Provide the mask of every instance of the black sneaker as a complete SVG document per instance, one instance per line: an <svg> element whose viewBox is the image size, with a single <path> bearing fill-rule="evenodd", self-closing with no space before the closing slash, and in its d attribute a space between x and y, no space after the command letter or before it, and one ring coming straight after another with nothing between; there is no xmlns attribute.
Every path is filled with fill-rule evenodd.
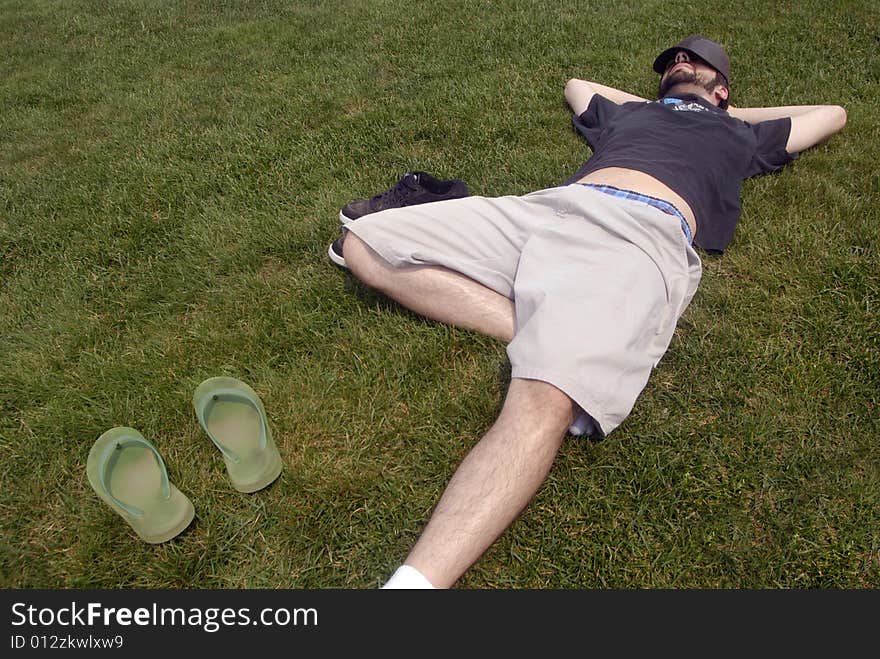
<svg viewBox="0 0 880 659"><path fill-rule="evenodd" d="M460 179L440 180L423 171L407 172L393 187L369 199L358 199L347 204L340 212L340 220L343 225L368 214L383 210L470 196L467 185Z"/></svg>
<svg viewBox="0 0 880 659"><path fill-rule="evenodd" d="M330 246L328 250L328 254L331 260L337 265L343 268L347 268L343 253L343 249L344 231L340 235Z"/></svg>

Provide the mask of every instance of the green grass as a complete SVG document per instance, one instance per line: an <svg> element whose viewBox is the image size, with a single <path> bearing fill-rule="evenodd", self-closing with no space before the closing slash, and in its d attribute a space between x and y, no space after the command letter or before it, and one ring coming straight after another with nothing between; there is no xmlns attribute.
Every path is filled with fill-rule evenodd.
<svg viewBox="0 0 880 659"><path fill-rule="evenodd" d="M557 184L590 153L571 128L561 89L568 77L586 77L649 96L657 84L649 65L658 51L692 31L723 40L732 56L735 105L841 103L850 113L846 130L779 173L746 183L739 232L724 258L705 257L703 284L630 419L605 441L567 440L545 486L522 516L458 584L464 588L872 588L880 586L880 409L878 214L880 8L875 1L698 3L623 0L570 3L524 1L412 3L394 0L298 2L166 1L5 0L0 6L0 282L0 586L15 588L365 588L378 586L403 559L456 465L497 414L510 376L503 346L485 337L421 320L360 286L325 257L342 204L385 188L408 168L464 178L479 194L518 193ZM153 441L167 461L172 481L193 500L197 517L192 527L169 544L146 546L89 489L84 470L89 447L104 429L132 425ZM262 492L246 496L231 489L219 453L200 431L189 399L199 381L227 374L251 383L265 403L286 466L280 480Z"/></svg>

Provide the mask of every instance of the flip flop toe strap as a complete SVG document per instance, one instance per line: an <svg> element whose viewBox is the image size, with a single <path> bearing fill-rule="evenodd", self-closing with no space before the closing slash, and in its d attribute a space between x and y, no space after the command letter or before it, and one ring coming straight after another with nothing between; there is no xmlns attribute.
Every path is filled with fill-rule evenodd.
<svg viewBox="0 0 880 659"><path fill-rule="evenodd" d="M209 408L218 401L244 402L253 408L258 414L260 429L259 444L262 449L267 445L267 433L264 416L259 406L251 397L236 389L218 389L205 396L199 401L198 416L203 429L225 458L236 464L240 462L241 458L227 447L221 444L209 429L207 421Z"/></svg>
<svg viewBox="0 0 880 659"><path fill-rule="evenodd" d="M110 485L110 475L122 452L126 447L148 448L155 458L160 470L160 481L163 500L171 498L171 488L166 466L161 456L154 446L144 439L131 436L122 438L108 445L102 458L103 467L100 471L101 484L107 494L115 504L133 516L141 517L145 514L143 510L122 501L113 495Z"/></svg>

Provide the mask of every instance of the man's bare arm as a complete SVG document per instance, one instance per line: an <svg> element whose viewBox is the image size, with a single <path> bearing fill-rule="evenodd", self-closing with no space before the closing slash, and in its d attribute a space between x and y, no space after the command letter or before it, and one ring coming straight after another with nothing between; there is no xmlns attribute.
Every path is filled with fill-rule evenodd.
<svg viewBox="0 0 880 659"><path fill-rule="evenodd" d="M805 105L801 106L785 106L758 108L737 108L730 106L727 112L732 116L753 124L780 118L791 118L791 130L785 150L792 154L798 153L823 141L841 130L846 125L847 115L843 107L835 105Z"/></svg>
<svg viewBox="0 0 880 659"><path fill-rule="evenodd" d="M594 82L572 78L565 85L565 99L576 116L582 114L588 107L593 95L597 93L617 104L633 101L646 101L647 99L604 85Z"/></svg>

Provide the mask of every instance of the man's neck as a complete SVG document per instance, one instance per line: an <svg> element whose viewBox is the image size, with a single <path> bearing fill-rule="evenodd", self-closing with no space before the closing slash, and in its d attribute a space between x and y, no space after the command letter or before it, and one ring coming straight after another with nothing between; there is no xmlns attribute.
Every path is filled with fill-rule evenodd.
<svg viewBox="0 0 880 659"><path fill-rule="evenodd" d="M716 99L705 90L702 86L691 83L680 83L669 88L665 95L667 97L672 97L684 95L694 95L699 97L711 104L717 106Z"/></svg>

